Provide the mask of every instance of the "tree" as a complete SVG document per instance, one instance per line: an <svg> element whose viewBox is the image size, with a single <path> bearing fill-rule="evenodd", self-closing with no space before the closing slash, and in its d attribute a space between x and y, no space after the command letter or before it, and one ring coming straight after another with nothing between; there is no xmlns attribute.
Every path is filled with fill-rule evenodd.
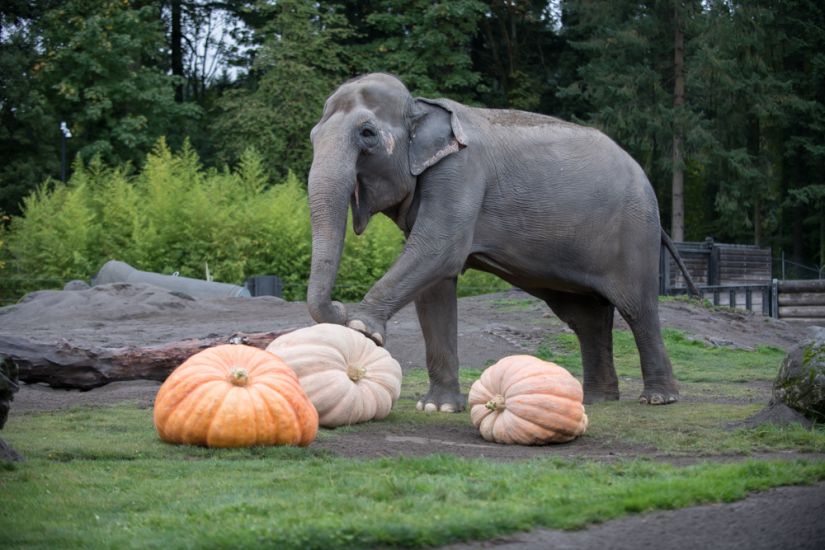
<svg viewBox="0 0 825 550"><path fill-rule="evenodd" d="M477 32L478 23L485 10L484 4L476 0L431 1L427 0L388 0L375 3L373 11L366 15L366 40L361 42L355 61L357 72L388 72L399 76L415 94L426 96L446 95L457 100L470 101L476 98L482 76L474 69L471 53L472 41Z"/></svg>
<svg viewBox="0 0 825 550"><path fill-rule="evenodd" d="M555 91L559 77L559 57L563 50L563 42L556 33L557 16L554 12L552 3L541 1L516 2L496 0L487 2L488 6L479 22L479 32L474 40L473 54L475 69L482 73L485 87L481 95L484 104L493 107L504 107L543 112L558 112L559 106L555 99Z"/></svg>
<svg viewBox="0 0 825 550"><path fill-rule="evenodd" d="M778 171L782 154L777 132L790 104L795 102L789 83L777 77L772 57L781 38L769 30L776 15L769 2L737 2L719 1L708 3L704 15L703 28L693 53L691 86L709 121L714 139L707 147L706 175L708 195L714 197L712 209L715 219L712 229L718 238L761 245L768 244L765 233L773 233L778 221L775 216L779 206Z"/></svg>
<svg viewBox="0 0 825 550"><path fill-rule="evenodd" d="M41 67L38 25L41 12L50 8L51 2L8 2L0 13L0 107L0 156L4 160L0 165L0 210L12 214L18 214L23 197L48 176L57 176L59 172L59 119L36 80L36 76Z"/></svg>
<svg viewBox="0 0 825 550"><path fill-rule="evenodd" d="M782 98L789 103L786 114L779 122L779 130L776 134L782 153L779 169L780 191L786 198L782 216L783 234L778 235L780 247L790 245L795 261L801 264L805 257L816 258L820 266L825 266L825 139L825 24L825 6L814 0L794 0L789 2L770 2L775 10L775 16L767 32L779 38L776 52L781 56L776 66L777 78L790 83L792 93Z"/></svg>
<svg viewBox="0 0 825 550"><path fill-rule="evenodd" d="M682 125L681 116L685 101L685 75L684 54L685 38L683 4L677 0L673 4L673 10L674 62L673 67L674 81L673 104L674 114L672 156L672 212L671 237L676 241L684 241L684 129Z"/></svg>
<svg viewBox="0 0 825 550"><path fill-rule="evenodd" d="M255 55L251 73L246 78L244 85L228 91L219 101L212 132L220 147L219 158L226 163L235 164L245 149L254 146L266 160L267 169L274 178L282 179L290 168L303 176L308 172L312 157L309 135L311 129L320 117L325 99L348 74L347 56L341 44L350 32L345 20L334 6L327 6L295 0L284 0L266 8L272 12L270 22L257 32L265 37L263 45Z"/></svg>
<svg viewBox="0 0 825 550"><path fill-rule="evenodd" d="M130 160L138 164L160 136L170 133L186 118L197 116L197 109L175 103L173 79L162 72L164 39L157 13L151 6L134 10L128 2L109 0L82 1L72 0L46 13L43 23L43 57L40 77L50 103L62 119L69 123L79 153L86 159L97 153L110 162Z"/></svg>
<svg viewBox="0 0 825 550"><path fill-rule="evenodd" d="M197 106L174 103L174 78L166 73L165 40L158 12L154 6L136 7L128 1L104 0L69 0L64 2L39 1L33 10L3 14L0 60L4 75L12 75L3 88L2 107L3 129L0 136L6 162L0 171L0 207L16 214L20 199L48 176L57 176L59 172L59 123L65 120L71 131L70 151L88 159L98 153L108 162L140 162L160 135L179 135L176 131L199 114Z"/></svg>

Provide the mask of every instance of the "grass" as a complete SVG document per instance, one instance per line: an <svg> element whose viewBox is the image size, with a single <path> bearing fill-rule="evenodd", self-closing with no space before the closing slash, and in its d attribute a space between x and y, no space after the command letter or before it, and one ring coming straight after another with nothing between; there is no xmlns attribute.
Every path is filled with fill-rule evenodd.
<svg viewBox="0 0 825 550"><path fill-rule="evenodd" d="M761 347L753 351L710 346L702 342L689 339L679 331L666 328L663 332L665 344L672 362L675 376L680 383L743 384L753 382L770 382L775 378L780 364L785 355L782 350L767 346ZM583 371L577 338L572 334L562 333L549 336L538 348L536 355L563 366L579 377ZM617 329L614 333L614 361L619 378L640 378L640 359L631 332Z"/></svg>
<svg viewBox="0 0 825 550"><path fill-rule="evenodd" d="M730 428L762 407L783 353L770 347L753 351L712 348L669 330L665 338L686 400L669 407L644 407L631 400L587 406L592 425L584 437L597 446L620 445L629 459L610 462L549 458L501 462L436 455L430 457L357 460L339 458L314 448L262 448L223 450L168 445L159 441L152 426L151 411L132 404L12 416L2 436L28 458L26 462L0 466L0 548L254 547L305 548L419 547L484 538L537 527L573 529L632 513L741 499L748 493L777 486L825 481L825 461L814 455L806 459L714 461L713 454L745 455L779 450L825 452L825 430L821 425L810 431L799 428ZM426 415L414 411L416 400L428 390L425 371L407 371L401 398L385 422L394 426L469 425L468 413ZM630 336L617 330L615 352L623 389L641 388L638 358ZM538 353L580 374L581 367L575 339L564 334L545 340ZM345 437L382 426L376 424L321 431L321 438ZM706 458L687 467L649 459L654 455ZM483 369L462 367L460 374L465 391Z"/></svg>

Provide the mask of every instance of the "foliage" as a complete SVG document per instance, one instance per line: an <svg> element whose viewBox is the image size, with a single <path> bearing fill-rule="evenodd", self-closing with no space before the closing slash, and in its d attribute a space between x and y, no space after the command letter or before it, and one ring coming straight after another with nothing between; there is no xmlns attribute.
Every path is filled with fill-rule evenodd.
<svg viewBox="0 0 825 550"><path fill-rule="evenodd" d="M0 172L2 187L11 186L4 193L0 208L16 213L18 200L48 175L57 176L59 157L57 153L61 137L58 127L60 121L66 121L72 135L67 144L71 159L76 153L86 160L97 154L110 163L139 162L161 135L173 135L183 122L197 116L199 109L196 105L175 103L173 92L173 80L162 67L164 34L153 6L115 0L72 0L58 3L41 2L46 9L15 13L4 19L0 67L7 67L2 73L14 75L9 85L3 87L2 114L4 124L0 142L9 155L8 162Z"/></svg>
<svg viewBox="0 0 825 550"><path fill-rule="evenodd" d="M370 39L361 45L357 62L359 72L388 72L398 75L416 95L431 96L446 94L456 99L473 101L480 86L480 76L473 66L470 46L485 9L484 3L476 0L456 0L448 2L432 2L428 0L383 0L375 3L365 18L366 25L363 31Z"/></svg>
<svg viewBox="0 0 825 550"><path fill-rule="evenodd" d="M97 156L87 165L78 159L69 183L49 181L24 200L23 215L13 219L6 239L12 259L11 264L18 273L55 278L57 283L71 279L89 279L109 258L124 261L141 270L203 278L207 269L216 280L241 284L251 275L277 274L282 280L286 299L304 299L309 274L311 251L311 233L305 185L291 172L279 185L268 186L261 156L253 147L244 151L236 171L204 169L196 153L188 143L175 155L161 139L147 158L143 171L131 176L127 166L109 167ZM389 219L378 215L364 235L357 237L350 230L335 295L338 300L360 300L374 281L384 273L403 247L403 235Z"/></svg>
<svg viewBox="0 0 825 550"><path fill-rule="evenodd" d="M665 344L672 362L675 375L678 381L701 383L744 383L756 381L773 381L785 353L777 348L764 347L751 351L712 346L703 342L690 339L677 330L665 329L663 333ZM581 358L576 337L571 334L558 334L547 337L538 350L539 357L559 364L578 374L582 373ZM614 352L616 369L620 378L638 375L640 360L632 333L626 330L615 330L614 335Z"/></svg>
<svg viewBox="0 0 825 550"><path fill-rule="evenodd" d="M300 0L221 2L175 0L158 4L110 0L14 0L0 12L0 152L0 210L17 216L25 196L60 172L60 121L67 121L73 135L67 142L69 159L79 152L86 165L97 152L110 167L129 160L138 172L159 135L178 147L187 135L208 170L237 165L248 146L258 149L267 183L285 180L290 169L304 180L312 158L309 132L327 95L348 78L367 71L390 71L405 80L415 95L444 96L477 105L533 110L600 127L642 165L658 194L663 227L670 227L673 175L684 174L685 238L760 244L789 252L796 263L825 260L825 201L823 197L825 101L825 10L818 0L720 0L673 2L658 0L569 0L546 2L380 0L304 2ZM684 35L685 103L677 105L675 48ZM673 152L675 142L683 142L684 159Z"/></svg>
<svg viewBox="0 0 825 550"><path fill-rule="evenodd" d="M347 75L344 48L338 43L349 35L345 21L331 8L327 9L321 5L297 0L285 0L266 8L271 19L258 31L265 39L251 67L260 78L248 80L248 86L229 90L218 102L218 111L212 131L220 146L219 159L234 164L247 146L253 145L263 154L267 171L276 178L284 177L289 168L304 177L308 172L312 157L311 145L308 138L311 129L320 117L323 104L327 96Z"/></svg>

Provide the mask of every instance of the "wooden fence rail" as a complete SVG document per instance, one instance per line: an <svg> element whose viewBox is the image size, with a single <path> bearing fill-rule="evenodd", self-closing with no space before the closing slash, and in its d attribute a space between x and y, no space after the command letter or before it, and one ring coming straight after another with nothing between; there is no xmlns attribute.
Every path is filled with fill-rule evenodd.
<svg viewBox="0 0 825 550"><path fill-rule="evenodd" d="M770 249L747 245L716 243L711 238L703 242L675 243L689 273L699 289L703 299L711 300L714 305L745 309L776 318L825 325L825 280L782 280L772 279L772 258ZM660 258L660 295L686 294L687 290L683 275L666 249L662 247Z"/></svg>
<svg viewBox="0 0 825 550"><path fill-rule="evenodd" d="M772 309L776 318L805 322L825 324L825 280L796 280L782 281L774 280L773 288L774 303Z"/></svg>

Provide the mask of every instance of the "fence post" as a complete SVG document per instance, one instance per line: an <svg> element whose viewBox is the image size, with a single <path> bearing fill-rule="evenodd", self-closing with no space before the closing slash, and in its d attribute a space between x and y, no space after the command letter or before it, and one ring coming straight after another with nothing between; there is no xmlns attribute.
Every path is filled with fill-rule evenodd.
<svg viewBox="0 0 825 550"><path fill-rule="evenodd" d="M778 280L774 278L772 281L771 290L771 316L774 318L779 318L778 293L779 293L778 284Z"/></svg>
<svg viewBox="0 0 825 550"><path fill-rule="evenodd" d="M714 244L712 245L708 261L708 285L713 286L717 286L721 284L720 279L720 247Z"/></svg>

